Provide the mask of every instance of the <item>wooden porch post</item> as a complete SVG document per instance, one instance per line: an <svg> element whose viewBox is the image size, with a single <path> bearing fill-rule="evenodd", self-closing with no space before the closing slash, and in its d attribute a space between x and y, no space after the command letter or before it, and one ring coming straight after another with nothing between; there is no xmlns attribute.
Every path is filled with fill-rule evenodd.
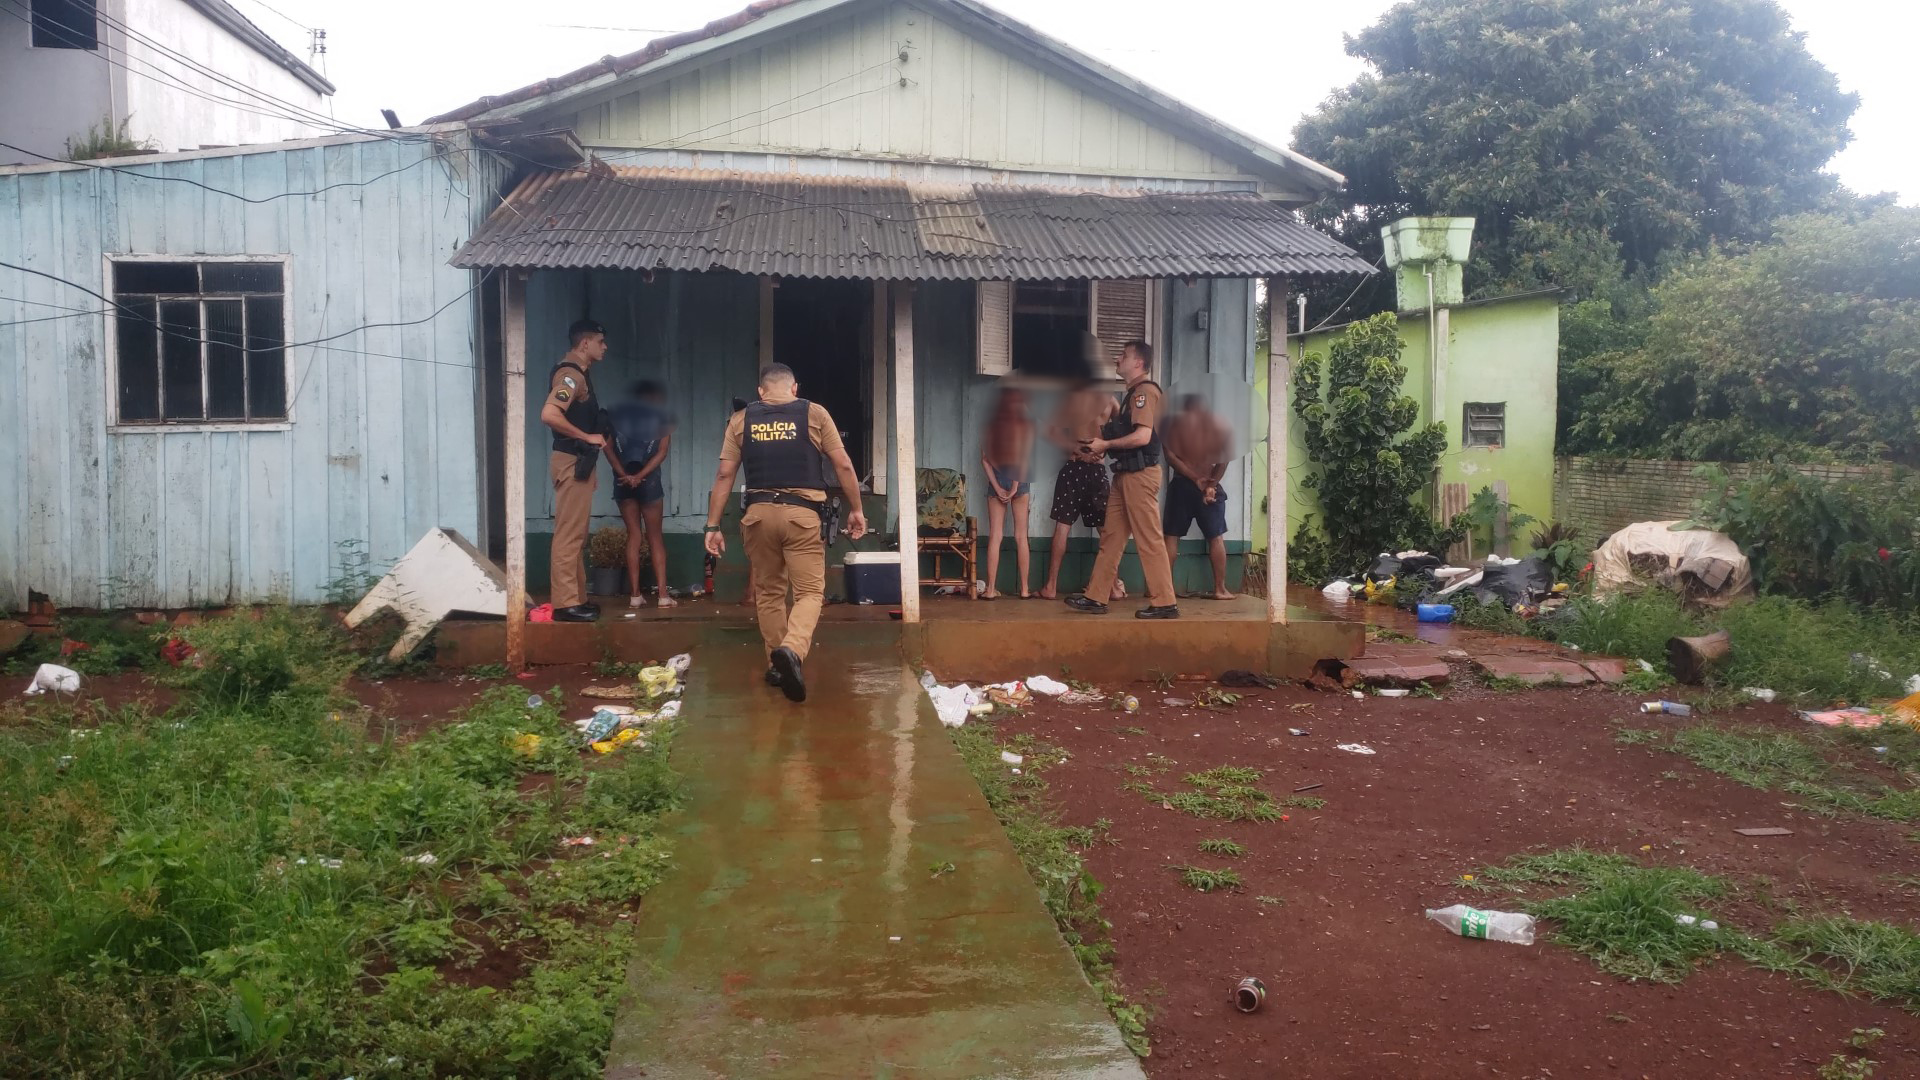
<svg viewBox="0 0 1920 1080"><path fill-rule="evenodd" d="M511 270L504 275L502 312L504 351L504 389L503 416L505 529L508 588L506 611L506 665L511 674L526 669L526 461L525 457L526 361L525 273Z"/></svg>
<svg viewBox="0 0 1920 1080"><path fill-rule="evenodd" d="M1269 346L1268 385L1268 511L1267 562L1268 592L1267 619L1270 624L1286 623L1287 550L1288 546L1287 520L1290 432L1291 359L1287 341L1288 283L1284 277L1267 277L1267 315Z"/></svg>
<svg viewBox="0 0 1920 1080"><path fill-rule="evenodd" d="M894 427L898 469L892 498L901 500L898 516L902 611L903 621L911 624L920 622L920 591L918 566L917 511L914 502L917 490L913 362L913 313L914 283L897 281L892 288L894 336Z"/></svg>
<svg viewBox="0 0 1920 1080"><path fill-rule="evenodd" d="M889 495L888 481L891 465L888 452L890 446L888 416L882 405L887 385L888 359L888 321L890 313L887 282L875 280L872 284L872 340L873 362L872 374L873 402L869 459L873 494ZM884 528L885 521L875 523L876 527Z"/></svg>

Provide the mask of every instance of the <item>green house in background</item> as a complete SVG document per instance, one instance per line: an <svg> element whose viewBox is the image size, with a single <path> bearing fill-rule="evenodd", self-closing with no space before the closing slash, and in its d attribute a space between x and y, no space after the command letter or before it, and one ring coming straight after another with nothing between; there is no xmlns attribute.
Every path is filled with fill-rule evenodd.
<svg viewBox="0 0 1920 1080"><path fill-rule="evenodd" d="M1388 271L1395 273L1396 301L1406 378L1403 391L1421 405L1419 425L1438 419L1447 426L1447 446L1436 476L1436 516L1444 520L1465 508L1474 493L1488 486L1519 508L1544 521L1552 521L1560 290L1552 289L1466 301L1462 289L1463 267L1470 255L1473 218L1404 218L1382 229ZM1292 425L1287 522L1294 527L1307 515L1323 515L1317 496L1302 483L1313 469L1299 424ZM1323 352L1345 324L1287 336L1296 363L1309 352ZM1258 363L1252 420L1257 456L1264 455L1266 420L1266 363ZM1257 479L1251 532L1257 550L1264 549L1266 507L1265 468L1248 470Z"/></svg>

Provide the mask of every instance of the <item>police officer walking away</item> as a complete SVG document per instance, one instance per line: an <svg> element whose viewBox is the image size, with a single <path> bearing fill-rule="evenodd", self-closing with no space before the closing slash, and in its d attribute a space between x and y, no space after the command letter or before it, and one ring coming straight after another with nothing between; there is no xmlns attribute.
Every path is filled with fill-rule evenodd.
<svg viewBox="0 0 1920 1080"><path fill-rule="evenodd" d="M769 657L768 684L779 687L792 702L806 700L803 667L824 599L825 547L820 524L827 509L827 470L829 463L851 508L846 535L856 540L866 533L858 480L834 422L824 407L799 398L792 369L777 363L764 368L759 379L759 400L732 415L724 436L705 529L706 551L716 557L725 552L725 541L719 524L739 469L745 467L745 511L742 521L742 543L752 566L758 623ZM790 612L785 601L790 583L794 596Z"/></svg>
<svg viewBox="0 0 1920 1080"><path fill-rule="evenodd" d="M1087 446L1090 452L1110 455L1113 478L1097 556L1085 594L1067 597L1067 605L1086 614L1106 614L1108 605L1092 598L1110 595L1129 536L1134 540L1147 585L1148 605L1134 612L1138 619L1170 619L1179 617L1163 536L1159 503L1161 484L1161 448L1158 427L1164 404L1162 389L1149 378L1153 357L1152 347L1141 340L1124 344L1118 363L1119 374L1128 384L1120 409Z"/></svg>
<svg viewBox="0 0 1920 1080"><path fill-rule="evenodd" d="M553 432L550 472L555 492L555 528L549 561L554 621L577 622L595 621L599 615L599 607L586 602L582 553L587 538L598 460L607 439L600 432L600 405L587 371L605 356L607 349L604 328L592 320L580 320L569 328L570 349L552 371L549 393L540 414L542 420Z"/></svg>

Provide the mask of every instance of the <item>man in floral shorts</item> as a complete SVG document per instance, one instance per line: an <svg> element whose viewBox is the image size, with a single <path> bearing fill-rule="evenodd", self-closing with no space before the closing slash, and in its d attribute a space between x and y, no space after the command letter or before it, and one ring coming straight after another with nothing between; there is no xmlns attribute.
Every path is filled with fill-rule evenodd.
<svg viewBox="0 0 1920 1080"><path fill-rule="evenodd" d="M1097 533L1104 526L1109 498L1110 477L1102 455L1089 453L1083 444L1098 436L1101 427L1118 408L1114 396L1091 387L1074 392L1063 401L1047 429L1047 439L1068 455L1056 478L1050 516L1055 523L1047 584L1037 595L1046 599L1058 599L1060 572L1071 529L1076 521ZM1124 585L1116 580L1112 598L1116 600L1126 597Z"/></svg>

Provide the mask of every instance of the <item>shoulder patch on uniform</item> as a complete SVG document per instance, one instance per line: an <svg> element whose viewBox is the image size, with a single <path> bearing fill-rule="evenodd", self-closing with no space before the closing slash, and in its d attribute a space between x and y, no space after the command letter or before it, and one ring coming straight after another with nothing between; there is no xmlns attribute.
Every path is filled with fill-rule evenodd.
<svg viewBox="0 0 1920 1080"><path fill-rule="evenodd" d="M577 384L571 376L563 376L562 380L566 387L570 389L577 388Z"/></svg>
<svg viewBox="0 0 1920 1080"><path fill-rule="evenodd" d="M1134 403L1134 407L1139 408L1144 407L1147 401L1147 397L1144 393L1136 396Z"/></svg>
<svg viewBox="0 0 1920 1080"><path fill-rule="evenodd" d="M570 392L565 389L560 389L554 392L556 400L563 402L569 401L571 396Z"/></svg>

